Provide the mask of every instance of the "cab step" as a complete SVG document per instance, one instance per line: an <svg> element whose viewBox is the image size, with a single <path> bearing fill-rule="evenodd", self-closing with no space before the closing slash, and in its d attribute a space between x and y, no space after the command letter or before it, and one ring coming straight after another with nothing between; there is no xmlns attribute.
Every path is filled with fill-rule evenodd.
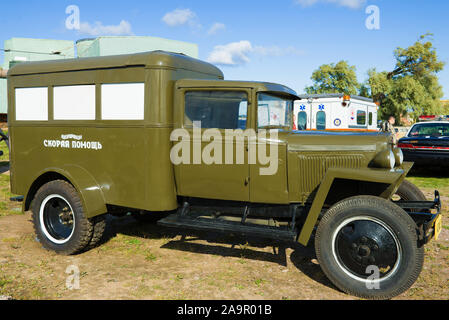
<svg viewBox="0 0 449 320"><path fill-rule="evenodd" d="M159 221L158 220L158 225L166 227L192 230L199 231L210 231L236 235L258 237L258 238L288 241L294 241L297 239L298 233L286 228L258 225L254 224L223 220L218 218L210 217L211 218L182 215L177 213L169 216Z"/></svg>

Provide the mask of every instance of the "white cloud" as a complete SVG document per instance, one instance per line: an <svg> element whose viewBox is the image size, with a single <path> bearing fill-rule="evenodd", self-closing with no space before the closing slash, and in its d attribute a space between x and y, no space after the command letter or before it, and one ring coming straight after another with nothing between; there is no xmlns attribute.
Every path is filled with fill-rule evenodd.
<svg viewBox="0 0 449 320"><path fill-rule="evenodd" d="M335 4L353 9L358 9L362 7L366 2L366 0L296 0L294 1L304 7L308 7L321 2L322 3L335 3Z"/></svg>
<svg viewBox="0 0 449 320"><path fill-rule="evenodd" d="M96 22L93 26L86 22L82 22L80 25L79 33L88 35L96 37L101 36L118 36L133 35L132 28L131 24L123 19L119 25L113 25L105 26L100 22Z"/></svg>
<svg viewBox="0 0 449 320"><path fill-rule="evenodd" d="M252 54L262 56L277 56L275 57L290 55L302 55L304 52L293 47L282 48L277 46L263 47L265 46L254 46L248 41L241 41L239 42L235 42L224 45L215 46L208 58L208 62L218 65L233 66L241 65L250 62L250 55Z"/></svg>
<svg viewBox="0 0 449 320"><path fill-rule="evenodd" d="M226 45L221 45L215 46L208 59L209 62L214 64L221 65L236 66L234 65L244 64L250 61L248 54L254 49L249 41L242 41L230 43Z"/></svg>
<svg viewBox="0 0 449 320"><path fill-rule="evenodd" d="M188 24L191 26L195 26L196 24L195 19L196 21L196 15L192 10L188 9L177 9L175 10L167 13L162 19L162 21L171 27L174 27L183 25Z"/></svg>
<svg viewBox="0 0 449 320"><path fill-rule="evenodd" d="M226 28L225 24L216 22L218 23L213 24L211 28L209 29L208 34L209 35L213 35L222 30L225 30Z"/></svg>

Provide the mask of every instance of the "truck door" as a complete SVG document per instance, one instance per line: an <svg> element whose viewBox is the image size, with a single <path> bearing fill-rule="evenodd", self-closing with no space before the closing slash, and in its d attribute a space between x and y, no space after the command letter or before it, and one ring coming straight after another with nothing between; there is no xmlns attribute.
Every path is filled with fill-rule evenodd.
<svg viewBox="0 0 449 320"><path fill-rule="evenodd" d="M257 136L256 141L250 143L250 153L255 144L257 144L257 163L250 163L250 201L254 203L271 203L284 204L288 203L287 166L287 146L283 137L287 133L270 128L290 127L291 120L291 116L293 109L293 101L273 94L263 93L257 94L257 119L256 124ZM267 156L265 160L261 158L260 150Z"/></svg>
<svg viewBox="0 0 449 320"><path fill-rule="evenodd" d="M179 195L198 198L227 200L234 201L249 201L249 182L248 145L247 140L238 144L236 139L229 136L230 132L242 131L246 129L248 121L248 110L251 94L251 90L226 88L203 89L199 88L181 90L183 110L183 124L182 128L188 135L187 141L191 151L187 161L175 166L176 181Z"/></svg>

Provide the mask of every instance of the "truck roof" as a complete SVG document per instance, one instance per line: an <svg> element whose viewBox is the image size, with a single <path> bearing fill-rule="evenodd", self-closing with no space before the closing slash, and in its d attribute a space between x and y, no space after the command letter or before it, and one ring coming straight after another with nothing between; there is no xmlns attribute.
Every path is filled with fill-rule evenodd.
<svg viewBox="0 0 449 320"><path fill-rule="evenodd" d="M76 71L115 68L137 66L160 68L165 68L182 69L215 76L220 79L224 78L222 71L213 65L190 57L183 54L163 51L152 51L149 52L121 55L70 59L35 62L27 62L18 64L9 70L8 77L35 74L56 73L70 71Z"/></svg>
<svg viewBox="0 0 449 320"><path fill-rule="evenodd" d="M234 81L212 80L206 80L186 79L176 81L179 88L197 86L202 87L206 86L211 88L227 86L227 87L244 88L253 88L257 90L255 91L260 91L276 93L281 93L286 94L292 96L296 99L299 99L296 92L292 89L286 86L279 84L267 82L249 81Z"/></svg>
<svg viewBox="0 0 449 320"><path fill-rule="evenodd" d="M346 95L342 94L336 93L334 94L318 94L300 95L299 97L306 100L310 98L314 99L333 98L342 98ZM351 95L351 99L354 99L363 101L373 103L373 99L368 98L354 95Z"/></svg>

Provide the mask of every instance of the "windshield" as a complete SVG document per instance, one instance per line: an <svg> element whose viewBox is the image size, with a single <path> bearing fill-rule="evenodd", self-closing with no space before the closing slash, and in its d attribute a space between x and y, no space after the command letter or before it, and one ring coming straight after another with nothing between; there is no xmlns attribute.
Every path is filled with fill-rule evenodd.
<svg viewBox="0 0 449 320"><path fill-rule="evenodd" d="M272 94L260 93L258 96L258 128L262 129L267 128L291 128L293 109L293 100L285 98L280 97Z"/></svg>
<svg viewBox="0 0 449 320"><path fill-rule="evenodd" d="M409 137L421 137L425 136L440 137L445 137L449 136L449 123L440 123L442 124L436 123L432 123L434 124L423 124L415 125L410 132Z"/></svg>

